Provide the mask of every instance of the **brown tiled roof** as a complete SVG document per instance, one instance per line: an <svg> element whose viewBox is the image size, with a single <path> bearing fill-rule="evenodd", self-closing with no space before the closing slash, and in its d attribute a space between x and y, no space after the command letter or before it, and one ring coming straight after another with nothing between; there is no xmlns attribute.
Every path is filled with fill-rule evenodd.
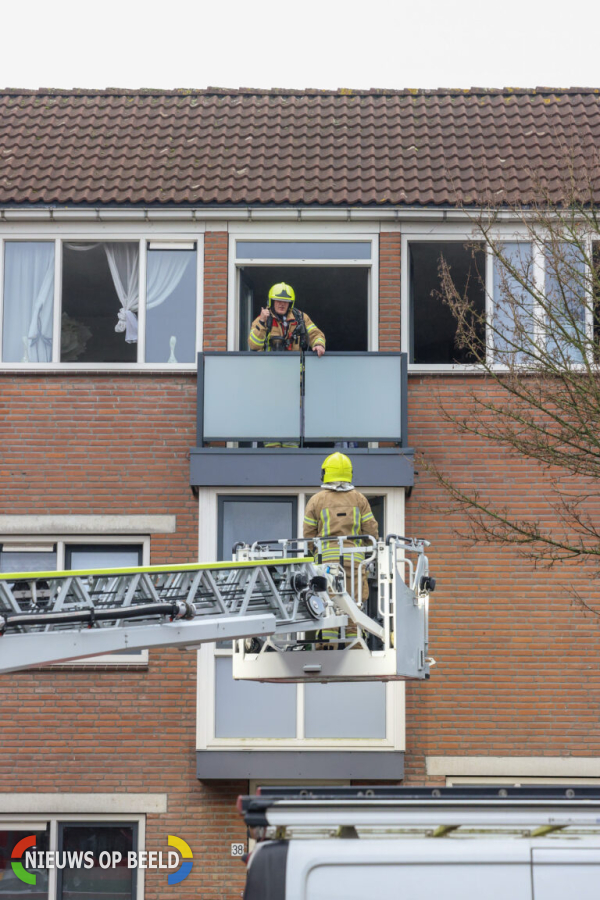
<svg viewBox="0 0 600 900"><path fill-rule="evenodd" d="M532 173L543 175L555 197L560 194L566 155L595 161L600 132L600 91L593 89L386 91L353 91L225 90L214 88L203 91L106 90L102 91L0 90L0 204L98 205L102 204L241 205L453 205L458 197L465 203L488 200L498 203L526 202L532 195Z"/></svg>

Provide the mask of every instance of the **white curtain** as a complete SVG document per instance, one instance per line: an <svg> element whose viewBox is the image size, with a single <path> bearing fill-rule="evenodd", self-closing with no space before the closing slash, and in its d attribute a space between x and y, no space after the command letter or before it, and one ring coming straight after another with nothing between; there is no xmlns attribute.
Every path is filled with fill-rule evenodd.
<svg viewBox="0 0 600 900"><path fill-rule="evenodd" d="M147 278L147 293L146 304L147 310L160 305L173 293L180 282L193 255L187 252L177 251L150 251L148 255Z"/></svg>
<svg viewBox="0 0 600 900"><path fill-rule="evenodd" d="M83 252L95 249L100 246L104 247L114 286L122 307L118 314L118 321L115 327L115 332L125 332L125 340L129 343L137 343L138 335L138 326L137 313L139 306L139 283L138 279L139 259L139 245L134 243L112 242L103 243L65 243L66 247L74 251Z"/></svg>
<svg viewBox="0 0 600 900"><path fill-rule="evenodd" d="M5 248L4 310L3 331L3 360L7 362L29 361L36 362L50 362L52 358L53 309L54 289L54 242L6 242Z"/></svg>
<svg viewBox="0 0 600 900"><path fill-rule="evenodd" d="M122 307L118 315L119 320L114 330L118 332L125 332L125 340L129 343L135 343L138 339L138 320L136 314L139 308L139 245L131 243L110 242L103 244L116 291Z"/></svg>
<svg viewBox="0 0 600 900"><path fill-rule="evenodd" d="M80 251L91 250L99 246L104 247L115 289L122 307L118 314L118 320L114 331L125 332L125 342L134 343L138 340L139 281L139 247L138 243L106 242L101 244L95 243L70 243L66 245L69 249ZM169 297L179 284L191 259L191 254L177 252L148 253L147 290L146 307L149 309L160 305Z"/></svg>

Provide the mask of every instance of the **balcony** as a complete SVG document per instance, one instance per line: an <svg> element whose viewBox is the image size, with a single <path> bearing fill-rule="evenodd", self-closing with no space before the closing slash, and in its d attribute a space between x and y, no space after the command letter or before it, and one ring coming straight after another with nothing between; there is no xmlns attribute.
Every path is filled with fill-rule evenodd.
<svg viewBox="0 0 600 900"><path fill-rule="evenodd" d="M192 486L315 486L322 457L338 448L352 456L356 484L362 487L407 487L413 484L413 452L407 445L407 376L405 353L331 352L320 358L311 353L304 356L299 353L210 352L198 354L197 446L191 450L190 482ZM294 446L264 446L270 444L286 444Z"/></svg>

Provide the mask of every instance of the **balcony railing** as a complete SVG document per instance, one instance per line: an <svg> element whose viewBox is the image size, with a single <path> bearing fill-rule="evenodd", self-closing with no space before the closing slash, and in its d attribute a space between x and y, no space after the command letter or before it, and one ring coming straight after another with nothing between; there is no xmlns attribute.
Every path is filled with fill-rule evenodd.
<svg viewBox="0 0 600 900"><path fill-rule="evenodd" d="M198 423L197 448L212 442L289 443L302 447L309 443L338 442L382 442L395 444L402 448L407 447L407 378L406 355L401 353L355 352L326 353L321 359L312 353L207 352L198 355Z"/></svg>

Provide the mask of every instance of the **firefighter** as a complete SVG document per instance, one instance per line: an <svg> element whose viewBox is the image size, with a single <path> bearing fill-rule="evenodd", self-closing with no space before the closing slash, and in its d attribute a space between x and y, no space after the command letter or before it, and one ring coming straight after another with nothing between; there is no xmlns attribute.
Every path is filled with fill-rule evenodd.
<svg viewBox="0 0 600 900"><path fill-rule="evenodd" d="M312 350L320 357L325 353L325 336L312 321L308 315L295 308L295 293L293 287L281 282L272 286L269 291L267 307L261 309L260 315L253 321L248 338L249 350L259 351Z"/></svg>
<svg viewBox="0 0 600 900"><path fill-rule="evenodd" d="M340 557L339 540L326 541L327 537L368 534L378 538L378 526L366 497L354 488L352 481L352 464L348 456L336 451L324 460L321 473L322 489L310 498L305 511L303 533L305 538L321 537L322 541L322 558L324 564L338 563ZM368 581L363 568L359 597L358 565L364 558L364 552L344 555L343 565L346 576L346 591L353 594L356 602L363 606L368 597ZM322 634L325 641L339 637L336 629ZM351 638L356 635L356 629L347 629L346 636ZM346 540L343 547L358 546L354 541Z"/></svg>

